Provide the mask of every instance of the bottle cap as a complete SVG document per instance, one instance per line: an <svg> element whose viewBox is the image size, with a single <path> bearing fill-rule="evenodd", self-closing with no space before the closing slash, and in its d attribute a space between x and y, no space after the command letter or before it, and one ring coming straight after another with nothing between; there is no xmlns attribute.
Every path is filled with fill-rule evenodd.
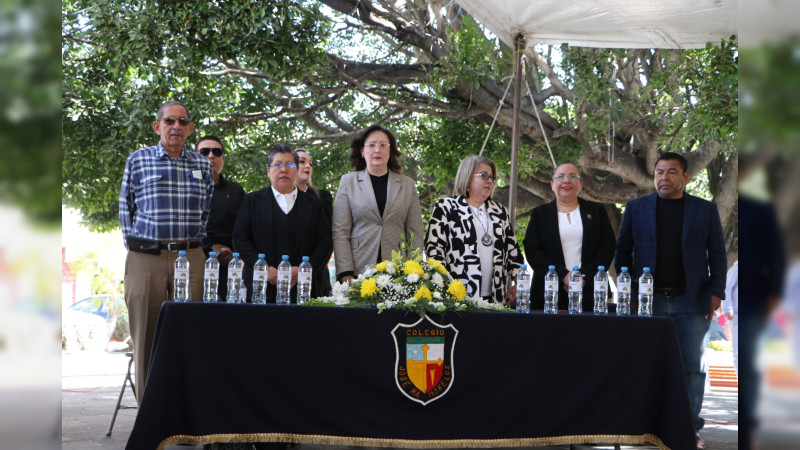
<svg viewBox="0 0 800 450"><path fill-rule="evenodd" d="M622 266L621 269L623 272L627 272L628 271L628 267L626 266Z"/></svg>
<svg viewBox="0 0 800 450"><path fill-rule="evenodd" d="M579 266L577 265L573 265L573 266L572 270L575 271L579 270Z"/></svg>
<svg viewBox="0 0 800 450"><path fill-rule="evenodd" d="M257 257L260 259L263 258L265 258L265 254L263 253L259 253Z"/></svg>
<svg viewBox="0 0 800 450"><path fill-rule="evenodd" d="M527 264L522 264L520 268L523 271L527 269Z"/></svg>
<svg viewBox="0 0 800 450"><path fill-rule="evenodd" d="M650 268L648 267L644 267L643 270L645 272L650 272Z"/></svg>
<svg viewBox="0 0 800 450"><path fill-rule="evenodd" d="M605 270L605 266L598 266L598 271L603 271Z"/></svg>
<svg viewBox="0 0 800 450"><path fill-rule="evenodd" d="M553 265L549 265L548 268L550 270L555 270L555 266Z"/></svg>
<svg viewBox="0 0 800 450"><path fill-rule="evenodd" d="M307 256L303 256L302 259L304 261L309 261L309 257Z"/></svg>
<svg viewBox="0 0 800 450"><path fill-rule="evenodd" d="M216 257L216 252L214 251L210 251L209 253L209 257Z"/></svg>
<svg viewBox="0 0 800 450"><path fill-rule="evenodd" d="M233 255L234 258L237 258L241 255L237 252L234 252Z"/></svg>
<svg viewBox="0 0 800 450"><path fill-rule="evenodd" d="M182 250L180 251L179 252L179 256L184 256L186 255L186 251Z"/></svg>

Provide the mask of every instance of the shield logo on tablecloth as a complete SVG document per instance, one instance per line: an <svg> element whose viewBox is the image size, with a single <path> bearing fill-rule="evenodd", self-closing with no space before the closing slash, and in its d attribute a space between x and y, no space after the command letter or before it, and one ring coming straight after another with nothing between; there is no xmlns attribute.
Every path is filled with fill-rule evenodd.
<svg viewBox="0 0 800 450"><path fill-rule="evenodd" d="M395 380L400 391L409 398L424 405L441 397L448 392L454 379L453 360L453 350L458 332L452 324L444 325L438 324L426 316L413 324L398 324L392 331L396 351Z"/></svg>

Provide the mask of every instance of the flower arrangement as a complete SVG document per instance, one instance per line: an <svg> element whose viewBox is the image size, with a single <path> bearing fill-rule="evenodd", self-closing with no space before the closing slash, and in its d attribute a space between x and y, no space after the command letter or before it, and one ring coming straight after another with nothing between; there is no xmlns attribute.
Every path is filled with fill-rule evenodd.
<svg viewBox="0 0 800 450"><path fill-rule="evenodd" d="M400 309L417 314L422 318L427 314L436 314L441 315L448 311L491 310L508 312L513 310L502 305L488 302L480 297L468 297L464 284L452 278L444 266L434 259L423 260L420 249L409 250L410 246L404 237L401 247L401 252L393 251L391 260L383 261L373 267L369 267L348 285L347 283L334 283L332 296L317 298L305 303L306 305L325 306L375 307L379 313L388 309Z"/></svg>

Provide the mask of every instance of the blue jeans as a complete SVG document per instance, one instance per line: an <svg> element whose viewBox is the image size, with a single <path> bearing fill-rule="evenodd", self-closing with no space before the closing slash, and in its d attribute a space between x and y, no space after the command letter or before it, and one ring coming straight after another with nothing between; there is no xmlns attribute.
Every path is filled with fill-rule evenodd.
<svg viewBox="0 0 800 450"><path fill-rule="evenodd" d="M701 430L704 425L704 419L700 417L704 393L706 374L705 350L708 343L710 322L695 311L692 300L688 293L677 297L666 297L662 295L654 295L653 306L653 316L670 317L675 325L678 338L693 424L695 430Z"/></svg>

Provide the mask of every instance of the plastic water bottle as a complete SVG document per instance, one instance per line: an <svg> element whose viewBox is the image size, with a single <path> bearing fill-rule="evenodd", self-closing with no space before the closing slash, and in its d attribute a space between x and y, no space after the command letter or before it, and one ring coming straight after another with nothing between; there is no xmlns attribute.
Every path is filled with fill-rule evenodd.
<svg viewBox="0 0 800 450"><path fill-rule="evenodd" d="M623 266L620 273L617 278L617 286L616 313L618 316L623 315L630 315L631 289L631 277L628 271L628 267Z"/></svg>
<svg viewBox="0 0 800 450"><path fill-rule="evenodd" d="M638 315L641 316L648 317L652 316L654 279L648 267L644 267L643 272L639 280L639 306Z"/></svg>
<svg viewBox="0 0 800 450"><path fill-rule="evenodd" d="M174 301L179 302L186 302L190 301L189 284L189 262L186 256L186 251L179 251L179 257L175 260L174 281Z"/></svg>
<svg viewBox="0 0 800 450"><path fill-rule="evenodd" d="M243 303L246 298L241 296L241 289L243 285L243 273L244 263L240 258L240 254L236 251L233 255L228 267L228 277L227 284L228 288L227 299L227 303Z"/></svg>
<svg viewBox="0 0 800 450"><path fill-rule="evenodd" d="M220 264L216 256L216 252L211 251L205 264L203 300L205 302L213 302L215 303L219 301L218 291L219 281L219 270Z"/></svg>
<svg viewBox="0 0 800 450"><path fill-rule="evenodd" d="M547 314L557 314L558 310L559 282L559 278L554 265L548 266L549 271L545 274L544 301L544 312Z"/></svg>
<svg viewBox="0 0 800 450"><path fill-rule="evenodd" d="M594 315L607 315L608 311L607 295L608 287L608 277L604 266L598 266L597 272L594 278Z"/></svg>
<svg viewBox="0 0 800 450"><path fill-rule="evenodd" d="M568 310L569 314L582 314L582 292L583 288L582 277L578 266L574 265L569 277L568 304Z"/></svg>
<svg viewBox="0 0 800 450"><path fill-rule="evenodd" d="M265 259L265 254L259 252L258 258L253 267L252 292L251 302L255 304L265 304L267 295L266 294L268 271L268 265Z"/></svg>
<svg viewBox="0 0 800 450"><path fill-rule="evenodd" d="M282 260L278 267L277 276L277 296L276 303L280 305L290 305L291 275L291 265L288 255L282 255Z"/></svg>
<svg viewBox="0 0 800 450"><path fill-rule="evenodd" d="M308 256L302 256L302 262L298 268L297 297L297 304L301 305L311 299L312 277L313 268L310 263Z"/></svg>
<svg viewBox="0 0 800 450"><path fill-rule="evenodd" d="M519 313L523 313L530 314L530 299L531 279L531 275L528 273L526 264L522 264L517 278L516 303L516 311Z"/></svg>

